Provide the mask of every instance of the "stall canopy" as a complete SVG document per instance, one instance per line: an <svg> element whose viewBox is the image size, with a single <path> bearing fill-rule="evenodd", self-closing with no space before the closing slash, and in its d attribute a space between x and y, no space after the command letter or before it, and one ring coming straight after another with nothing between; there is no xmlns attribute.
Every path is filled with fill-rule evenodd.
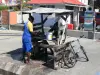
<svg viewBox="0 0 100 75"><path fill-rule="evenodd" d="M84 4L77 0L32 0L27 3L29 4L63 4L61 3L66 4L71 4L80 5L84 5Z"/></svg>
<svg viewBox="0 0 100 75"><path fill-rule="evenodd" d="M32 10L27 11L23 11L23 13L62 13L69 12L73 12L73 10L69 10L56 8L45 8L39 7L41 8L36 8Z"/></svg>

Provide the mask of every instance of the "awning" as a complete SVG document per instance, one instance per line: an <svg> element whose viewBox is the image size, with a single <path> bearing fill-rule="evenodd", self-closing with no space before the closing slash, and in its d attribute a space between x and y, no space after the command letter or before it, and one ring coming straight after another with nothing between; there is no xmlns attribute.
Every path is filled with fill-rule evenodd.
<svg viewBox="0 0 100 75"><path fill-rule="evenodd" d="M62 3L62 0L32 0L27 3L29 4L51 4Z"/></svg>
<svg viewBox="0 0 100 75"><path fill-rule="evenodd" d="M23 11L23 13L62 13L69 12L73 12L73 10L60 9L56 8L38 8L31 10L27 11Z"/></svg>
<svg viewBox="0 0 100 75"><path fill-rule="evenodd" d="M85 5L83 3L77 0L63 0L64 2L65 3L78 5Z"/></svg>
<svg viewBox="0 0 100 75"><path fill-rule="evenodd" d="M84 4L77 0L32 0L27 3L29 4L71 4L80 5L84 5Z"/></svg>

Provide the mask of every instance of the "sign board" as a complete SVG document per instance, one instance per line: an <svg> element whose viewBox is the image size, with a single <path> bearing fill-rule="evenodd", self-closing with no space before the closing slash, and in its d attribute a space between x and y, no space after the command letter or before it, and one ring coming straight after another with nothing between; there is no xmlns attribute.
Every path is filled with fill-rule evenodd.
<svg viewBox="0 0 100 75"><path fill-rule="evenodd" d="M93 31L93 23L94 15L95 15L93 11L91 11L87 10L89 11L85 11L84 18L84 30L86 30Z"/></svg>

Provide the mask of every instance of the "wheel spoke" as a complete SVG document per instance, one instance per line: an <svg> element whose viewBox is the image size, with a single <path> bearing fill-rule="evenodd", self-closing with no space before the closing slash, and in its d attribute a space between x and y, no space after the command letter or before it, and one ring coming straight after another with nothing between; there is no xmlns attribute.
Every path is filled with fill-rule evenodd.
<svg viewBox="0 0 100 75"><path fill-rule="evenodd" d="M64 59L64 62L66 66L70 68L74 67L75 63L76 63L76 59L75 56L71 50L70 51L66 51L64 54L64 58L63 56Z"/></svg>

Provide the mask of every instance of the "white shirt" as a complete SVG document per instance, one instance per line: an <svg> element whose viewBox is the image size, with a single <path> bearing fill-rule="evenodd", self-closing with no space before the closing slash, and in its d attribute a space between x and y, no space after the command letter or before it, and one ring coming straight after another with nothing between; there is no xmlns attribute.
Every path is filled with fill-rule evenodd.
<svg viewBox="0 0 100 75"><path fill-rule="evenodd" d="M61 18L58 20L58 24L61 25L67 25L67 19L65 22L65 20ZM65 17L64 15L63 17Z"/></svg>

